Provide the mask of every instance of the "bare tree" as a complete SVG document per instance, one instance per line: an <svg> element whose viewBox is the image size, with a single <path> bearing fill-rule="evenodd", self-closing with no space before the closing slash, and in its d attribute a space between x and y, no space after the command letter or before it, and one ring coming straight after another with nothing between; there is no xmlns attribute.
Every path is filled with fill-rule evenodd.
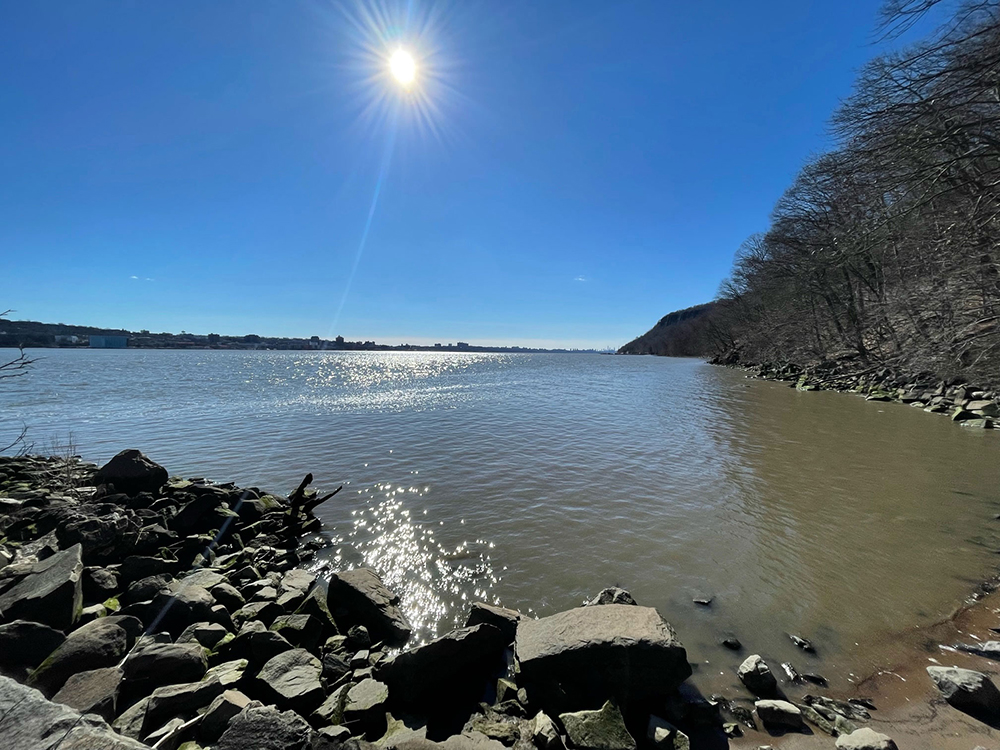
<svg viewBox="0 0 1000 750"><path fill-rule="evenodd" d="M0 380L8 379L22 376L26 374L29 368L36 360L30 357L23 347L18 346L17 355L6 361L0 361ZM0 454L16 449L19 454L27 452L31 447L26 440L28 430L26 425L22 425L18 435L8 444L0 447ZM6 317L13 311L8 309L0 313L0 320Z"/></svg>

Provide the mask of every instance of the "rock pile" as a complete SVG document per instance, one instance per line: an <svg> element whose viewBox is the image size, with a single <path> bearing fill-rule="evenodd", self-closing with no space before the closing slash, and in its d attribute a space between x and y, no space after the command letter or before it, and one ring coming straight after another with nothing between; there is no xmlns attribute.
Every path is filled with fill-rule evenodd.
<svg viewBox="0 0 1000 750"><path fill-rule="evenodd" d="M797 732L809 722L833 736L851 735L867 714L861 706L812 695L795 704L784 699L773 673L759 655L750 655L738 674L756 698L755 713L734 701L704 698L686 681L693 671L677 635L656 609L640 606L624 589L607 589L580 607L537 620L484 602L473 604L465 626L405 651L412 630L398 598L371 569L323 571L319 576L300 567L325 543L312 510L326 498L309 489L310 475L287 497L201 480L178 480L137 451L125 451L101 468L73 460L0 457L0 673L14 680L0 678L0 729L11 750L50 746L40 722L27 720L20 734L5 729L22 705L82 739L59 747L156 748L160 750L324 750L532 750L668 750L721 745L742 726ZM863 733L842 747L861 747L872 738ZM723 724L724 712L740 723Z"/></svg>
<svg viewBox="0 0 1000 750"><path fill-rule="evenodd" d="M831 390L861 394L871 401L896 401L932 413L944 414L964 426L987 429L1000 426L1000 392L966 384L961 379L941 380L928 373L909 375L896 372L887 367L866 368L850 358L817 363L804 367L791 363L780 365L765 363L743 366L752 376L771 380L788 381L800 391ZM735 361L712 360L712 364L741 365Z"/></svg>

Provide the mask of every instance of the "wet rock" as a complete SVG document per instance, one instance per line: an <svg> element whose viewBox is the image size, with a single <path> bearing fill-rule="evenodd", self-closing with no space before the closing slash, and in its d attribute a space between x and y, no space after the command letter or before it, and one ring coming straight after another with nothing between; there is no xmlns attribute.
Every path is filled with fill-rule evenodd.
<svg viewBox="0 0 1000 750"><path fill-rule="evenodd" d="M957 644L953 647L957 650L991 659L1000 660L1000 641L994 640L973 644Z"/></svg>
<svg viewBox="0 0 1000 750"><path fill-rule="evenodd" d="M334 574L330 579L327 596L327 602L334 619L348 626L355 624L364 625L374 638L393 647L403 646L410 637L412 626L398 606L400 598L388 589L374 571L364 568Z"/></svg>
<svg viewBox="0 0 1000 750"><path fill-rule="evenodd" d="M897 746L892 739L869 728L861 728L849 734L842 735L836 739L836 747L840 750L897 750Z"/></svg>
<svg viewBox="0 0 1000 750"><path fill-rule="evenodd" d="M304 649L292 649L274 657L265 664L258 675L258 682L262 691L281 709L290 708L302 714L307 714L313 711L323 702L325 695L321 682L322 664L317 658Z"/></svg>
<svg viewBox="0 0 1000 750"><path fill-rule="evenodd" d="M251 704L251 699L238 690L226 690L220 695L216 697L205 711L198 729L198 738L203 742L210 744L217 741L230 724L231 720Z"/></svg>
<svg viewBox="0 0 1000 750"><path fill-rule="evenodd" d="M693 598L692 602L701 606L708 607L713 603L714 598L710 596L698 596Z"/></svg>
<svg viewBox="0 0 1000 750"><path fill-rule="evenodd" d="M115 490L133 496L143 492L155 493L167 482L168 476L166 469L153 461L136 449L128 449L119 453L98 470L94 478L95 484L112 484Z"/></svg>
<svg viewBox="0 0 1000 750"><path fill-rule="evenodd" d="M86 671L71 675L53 698L54 702L64 704L84 714L97 714L107 721L111 721L117 714L116 708L119 689L123 676L122 670L117 667L108 667L99 669Z"/></svg>
<svg viewBox="0 0 1000 750"><path fill-rule="evenodd" d="M134 618L122 616L102 618L79 628L71 633L61 645L47 657L29 677L29 684L50 695L55 694L73 674L84 671L116 666L134 642L136 637L141 631L141 624Z"/></svg>
<svg viewBox="0 0 1000 750"><path fill-rule="evenodd" d="M613 698L622 706L649 701L664 700L692 673L685 651L672 628L655 609L630 605L611 604L574 609L537 620L523 618L518 625L514 649L521 668L519 682L525 687L531 703L549 711L558 711L582 705L596 705Z"/></svg>
<svg viewBox="0 0 1000 750"><path fill-rule="evenodd" d="M731 650L737 651L742 649L742 644L738 638L730 636L724 639L720 644Z"/></svg>
<svg viewBox="0 0 1000 750"><path fill-rule="evenodd" d="M512 643L516 634L517 625L521 618L521 614L515 610L494 606L481 602L475 602L472 606L466 622L466 628L485 623L497 628L502 634L508 643Z"/></svg>
<svg viewBox="0 0 1000 750"><path fill-rule="evenodd" d="M0 620L9 622L18 619L41 623L60 630L65 630L71 627L79 617L83 602L82 585L83 562L81 545L76 545L33 564L18 581L0 594Z"/></svg>
<svg viewBox="0 0 1000 750"><path fill-rule="evenodd" d="M777 682L769 667L759 655L755 654L748 657L740 666L737 673L739 678L749 691L761 697L774 696L777 691Z"/></svg>
<svg viewBox="0 0 1000 750"><path fill-rule="evenodd" d="M0 626L0 672L23 681L27 676L27 670L34 670L48 656L65 641L65 635L57 630L42 624L23 620L17 620Z"/></svg>
<svg viewBox="0 0 1000 750"><path fill-rule="evenodd" d="M809 653L815 653L815 648L811 641L789 633L789 638L795 646Z"/></svg>
<svg viewBox="0 0 1000 750"><path fill-rule="evenodd" d="M559 718L572 745L590 750L635 750L637 744L626 728L621 712L613 702L607 701L600 710L570 712L561 714Z"/></svg>
<svg viewBox="0 0 1000 750"><path fill-rule="evenodd" d="M584 602L583 606L593 606L614 604L629 605L635 606L637 603L628 591L619 587L610 587L604 589L592 599Z"/></svg>
<svg viewBox="0 0 1000 750"><path fill-rule="evenodd" d="M401 653L379 665L377 672L379 679L387 684L392 692L394 703L413 708L431 709L439 705L475 704L503 664L503 653L507 645L506 639L498 629L487 623L471 627L459 628L415 649Z"/></svg>
<svg viewBox="0 0 1000 750"><path fill-rule="evenodd" d="M305 750L310 750L311 730L308 724L293 711L279 711L271 706L257 707L249 706L233 718L215 746L215 750Z"/></svg>
<svg viewBox="0 0 1000 750"><path fill-rule="evenodd" d="M690 741L687 735L662 718L655 716L650 716L647 731L647 738L657 750L690 750Z"/></svg>
<svg viewBox="0 0 1000 750"><path fill-rule="evenodd" d="M927 667L927 672L948 703L957 709L981 719L994 720L1000 715L1000 692L985 674L971 670L949 667L933 667Z"/></svg>
<svg viewBox="0 0 1000 750"><path fill-rule="evenodd" d="M764 725L769 728L784 728L796 730L802 728L803 723L801 710L791 703L783 700L765 700L756 701L755 706L758 716Z"/></svg>
<svg viewBox="0 0 1000 750"><path fill-rule="evenodd" d="M103 720L96 716L83 716L68 706L48 701L37 691L22 685L7 677L0 677L0 735L5 750L130 750L149 750L146 746L126 737L116 735Z"/></svg>

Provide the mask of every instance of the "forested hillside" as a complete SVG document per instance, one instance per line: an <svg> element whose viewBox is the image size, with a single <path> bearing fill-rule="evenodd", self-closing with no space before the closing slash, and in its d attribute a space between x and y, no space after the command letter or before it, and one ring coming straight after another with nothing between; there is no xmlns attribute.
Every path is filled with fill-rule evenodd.
<svg viewBox="0 0 1000 750"><path fill-rule="evenodd" d="M709 316L703 354L719 354L727 362L806 362L850 357L902 371L931 373L944 377L961 376L986 385L1000 382L1000 4L1000 0L955 3L949 23L921 43L872 60L861 72L853 94L832 118L838 148L808 162L775 207L769 230L746 240ZM909 28L927 12L944 10L944 0L892 0L885 8L881 34L895 35Z"/></svg>
<svg viewBox="0 0 1000 750"><path fill-rule="evenodd" d="M709 329L710 313L714 307L713 302L669 313L665 316L649 331L621 347L618 353L627 354L648 354L664 356L702 356L712 350L712 343L709 338Z"/></svg>

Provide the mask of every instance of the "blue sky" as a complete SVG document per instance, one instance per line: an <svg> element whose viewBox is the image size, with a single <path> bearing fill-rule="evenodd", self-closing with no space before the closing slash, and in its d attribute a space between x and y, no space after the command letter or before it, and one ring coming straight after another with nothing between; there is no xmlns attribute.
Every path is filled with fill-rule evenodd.
<svg viewBox="0 0 1000 750"><path fill-rule="evenodd" d="M209 2L2 3L0 15L0 308L15 308L14 318L177 332L348 337L383 341L504 343L614 347L647 330L662 314L712 299L742 239L766 228L770 209L806 158L827 146L826 122L860 66L881 48L873 42L878 0L723 2L472 2L350 3L217 1ZM388 55L402 45L417 62L417 81L407 92L386 75Z"/></svg>

